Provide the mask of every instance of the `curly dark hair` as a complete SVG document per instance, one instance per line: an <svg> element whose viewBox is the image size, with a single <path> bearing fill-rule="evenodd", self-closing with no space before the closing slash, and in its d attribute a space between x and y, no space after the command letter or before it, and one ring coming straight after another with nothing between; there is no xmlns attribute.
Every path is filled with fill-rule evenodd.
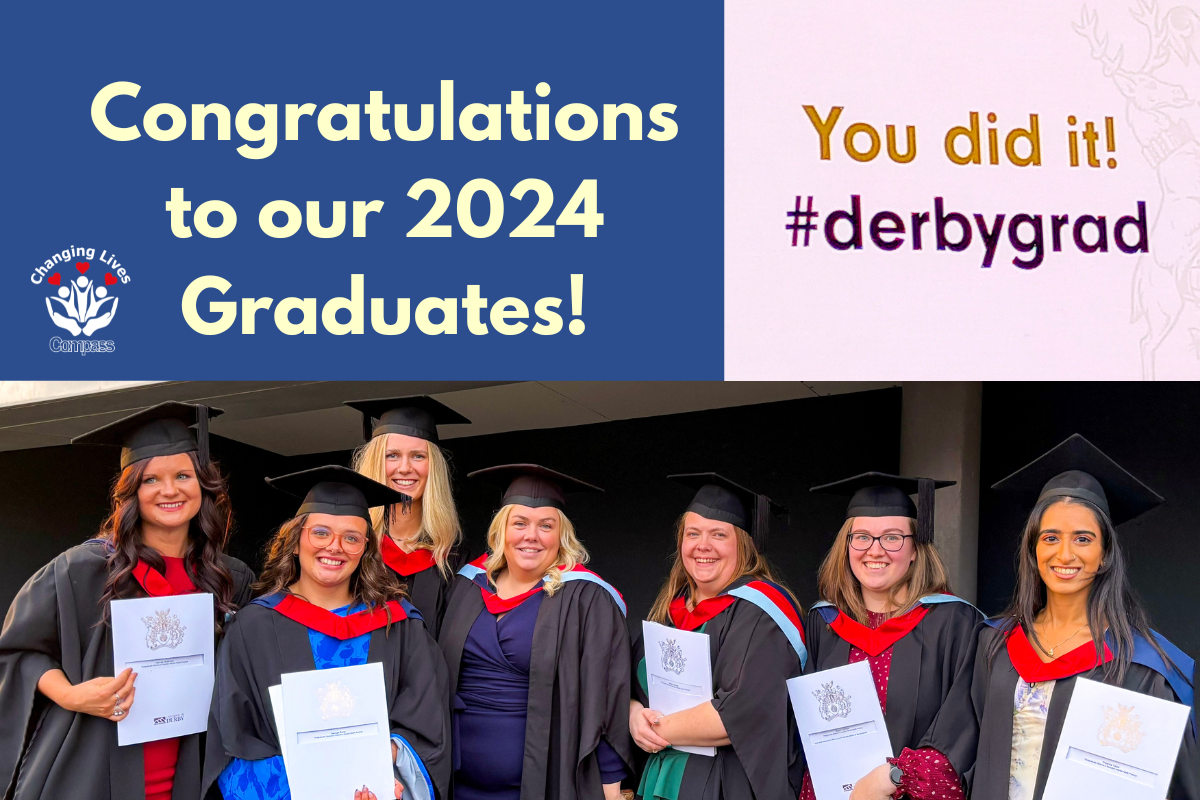
<svg viewBox="0 0 1200 800"><path fill-rule="evenodd" d="M221 558L232 530L232 511L225 478L214 461L201 466L195 453L188 452L201 490L201 509L190 521L188 534L189 542L184 558L185 570L198 591L210 593L214 596L214 619L217 633L221 632L226 614L235 611L233 600L234 587L231 575ZM111 491L111 511L101 525L98 538L106 541L111 549L107 564L108 576L101 601L104 607L103 623L109 623L109 601L144 596L144 592L132 574L135 566L142 561L161 573L165 573L165 561L158 551L142 542L138 492L146 469L151 459L147 458L128 465L118 474Z"/></svg>
<svg viewBox="0 0 1200 800"><path fill-rule="evenodd" d="M302 514L283 523L266 546L265 566L253 588L256 597L290 591L290 587L300 578L299 560L296 555L301 535L309 514ZM358 565L350 579L350 590L355 601L365 604L369 610L382 606L389 600L406 598L405 588L382 558L378 537L367 535L365 547Z"/></svg>

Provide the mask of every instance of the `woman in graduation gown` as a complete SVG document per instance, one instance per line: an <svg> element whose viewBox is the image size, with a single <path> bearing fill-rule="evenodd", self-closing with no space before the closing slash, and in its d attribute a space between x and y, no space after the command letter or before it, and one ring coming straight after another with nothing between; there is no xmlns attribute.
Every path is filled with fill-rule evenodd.
<svg viewBox="0 0 1200 800"><path fill-rule="evenodd" d="M920 800L951 800L964 797L963 776L973 760L971 748L945 743L941 750L921 745L953 687L970 683L980 611L951 593L947 572L934 543L934 491L954 483L871 472L815 488L811 491L850 497L844 523L820 569L818 583L822 600L811 607L807 622L811 673L862 661L868 661L895 757L855 781L852 800L878 800L895 795ZM814 800L811 778L806 774L800 800ZM909 498L918 493L919 509Z"/></svg>
<svg viewBox="0 0 1200 800"><path fill-rule="evenodd" d="M121 446L121 470L111 492L111 511L96 538L63 552L29 579L10 606L0 638L0 775L5 797L15 800L197 800L200 796L200 734L118 747L117 724L134 704L136 676L128 668L115 675L110 613L111 600L201 592L213 594L215 631L221 632L226 616L248 600L253 576L247 566L223 553L232 520L225 480L208 453L207 421L221 410L170 401L145 410L75 439L74 443Z"/></svg>
<svg viewBox="0 0 1200 800"><path fill-rule="evenodd" d="M393 787L366 787L338 800L372 800L395 797L422 800L445 797L449 775L449 724L445 666L436 645L393 575L382 562L377 539L369 534L371 508L405 501L401 494L343 467L325 466L267 480L272 485L303 500L295 517L282 525L270 545L263 574L255 588L263 593L240 611L229 627L218 658L214 698L209 723L204 783L206 792L215 780L225 800L281 800L290 794L267 689L280 683L283 673L382 663L397 780Z"/></svg>
<svg viewBox="0 0 1200 800"><path fill-rule="evenodd" d="M653 622L709 635L714 699L686 711L665 715L649 706L643 639L636 636L633 661L635 694L629 704L630 726L635 743L650 754L637 793L643 800L796 800L804 767L785 681L801 674L807 657L798 603L775 578L763 554L771 515L784 512L781 506L714 473L670 476L697 492L677 525L677 552L671 571L649 615ZM676 750L672 745L715 746L715 758Z"/></svg>
<svg viewBox="0 0 1200 800"><path fill-rule="evenodd" d="M502 504L488 530L488 553L459 570L439 640L449 668L454 712L454 800L615 800L632 761L626 701L629 694L629 643L623 598L610 584L582 566L589 558L564 511L566 492L601 491L591 485L537 465L515 463L470 473L504 488Z"/></svg>
<svg viewBox="0 0 1200 800"><path fill-rule="evenodd" d="M993 487L1032 508L1019 545L1017 579L1012 603L1005 613L987 622L979 637L970 692L957 694L958 712L940 717L931 741L967 740L978 744L971 789L971 800L1041 800L1076 681L1080 677L1193 706L1194 661L1149 627L1149 619L1130 591L1126 562L1115 527L1161 504L1162 498L1077 434ZM1172 800L1200 799L1200 761L1194 708L1185 730L1168 796Z"/></svg>
<svg viewBox="0 0 1200 800"><path fill-rule="evenodd" d="M438 425L471 423L468 419L427 395L402 398L350 401L344 404L362 412L365 442L354 455L354 470L412 498L410 504L371 509L372 528L379 539L383 560L398 575L410 601L419 610L430 633L437 639L446 607L450 583L465 560L460 552L461 528L452 493L448 461L439 444Z"/></svg>

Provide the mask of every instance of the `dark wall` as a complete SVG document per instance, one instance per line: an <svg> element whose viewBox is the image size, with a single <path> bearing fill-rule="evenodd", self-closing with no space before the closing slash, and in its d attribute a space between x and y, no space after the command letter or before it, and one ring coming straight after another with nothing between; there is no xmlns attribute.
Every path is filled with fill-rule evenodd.
<svg viewBox="0 0 1200 800"><path fill-rule="evenodd" d="M1192 615L1200 603L1200 581L1196 577L1194 551L1200 544L1197 522L1200 517L1200 385L1148 383L994 384L985 384L983 404L979 562L979 600L984 612L996 613L1004 609L1011 594L1014 577L1014 555L1029 508L1014 508L986 487L1010 474L1074 433L1080 433L1167 500L1162 506L1119 527L1118 535L1130 563L1132 584L1151 614L1154 627L1191 655L1200 654L1200 628Z"/></svg>

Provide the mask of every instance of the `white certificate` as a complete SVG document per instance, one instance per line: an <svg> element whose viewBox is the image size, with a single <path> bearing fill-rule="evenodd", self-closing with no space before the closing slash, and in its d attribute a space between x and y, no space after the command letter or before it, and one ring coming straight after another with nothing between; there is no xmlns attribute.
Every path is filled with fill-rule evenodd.
<svg viewBox="0 0 1200 800"><path fill-rule="evenodd" d="M1167 794L1189 714L1188 706L1081 678L1076 681L1043 796L1045 800L1065 800L1086 797L1090 800L1162 800Z"/></svg>
<svg viewBox="0 0 1200 800"><path fill-rule="evenodd" d="M330 800L334 798L353 798L355 790L365 785L379 797L390 797L394 790L389 723L382 665L377 662L363 665L285 674L281 676L283 716L283 729L278 733L287 740L283 748L286 770L293 800Z"/></svg>
<svg viewBox="0 0 1200 800"><path fill-rule="evenodd" d="M649 621L642 621L649 701L652 708L666 715L692 708L713 699L709 636L703 633L685 631ZM673 746L676 750L706 756L716 756L716 748L701 746Z"/></svg>
<svg viewBox="0 0 1200 800"><path fill-rule="evenodd" d="M200 593L111 601L111 613L115 675L128 667L138 674L134 702L128 713L117 725L119 745L135 744L206 731L214 681L214 607L212 593Z"/></svg>
<svg viewBox="0 0 1200 800"><path fill-rule="evenodd" d="M789 679L787 685L817 800L843 800L849 796L856 782L894 755L868 662L863 661L811 674Z"/></svg>

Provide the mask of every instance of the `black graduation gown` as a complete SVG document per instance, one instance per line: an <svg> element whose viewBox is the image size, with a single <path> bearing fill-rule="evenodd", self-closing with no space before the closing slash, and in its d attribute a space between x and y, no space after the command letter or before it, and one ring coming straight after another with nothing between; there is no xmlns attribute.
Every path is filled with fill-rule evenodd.
<svg viewBox="0 0 1200 800"><path fill-rule="evenodd" d="M100 602L107 576L107 551L103 543L91 542L66 550L32 576L20 590L9 609L0 639L0 777L7 787L4 797L20 800L145 800L143 748L141 744L118 747L116 724L108 720L62 709L37 691L37 682L48 669L61 668L72 684L114 674L111 626L101 624L104 609ZM181 737L172 800L197 800L200 796L200 733ZM234 581L234 605L248 602L254 575L246 565L230 556L221 556Z"/></svg>
<svg viewBox="0 0 1200 800"><path fill-rule="evenodd" d="M409 601L420 611L427 629L435 640L439 637L441 626L449 600L450 589L456 577L456 573L466 562L465 556L456 549L450 552L447 559L450 567L450 580L444 578L441 570L435 565L407 577L397 574L397 578L405 586Z"/></svg>
<svg viewBox="0 0 1200 800"><path fill-rule="evenodd" d="M316 669L307 627L270 608L252 603L241 610L230 624L218 654L213 702L210 713L203 781L205 795L232 758L258 760L281 755L269 698L268 687L281 683L281 674ZM450 728L446 669L439 650L419 619L411 617L371 631L366 663L382 663L391 730L410 743L422 760L439 797L445 797L449 781L450 755ZM390 787L370 787L379 797L391 796Z"/></svg>
<svg viewBox="0 0 1200 800"><path fill-rule="evenodd" d="M717 748L716 757L689 754L679 789L679 800L796 800L801 789L804 764L785 680L802 674L801 659L776 622L754 603L739 599L705 623L702 632L709 635L714 698L713 702L732 744ZM633 664L635 675L646 653L640 632L635 638ZM649 708L649 699L640 680L634 679L637 700ZM726 593L752 581L745 576L732 583Z"/></svg>
<svg viewBox="0 0 1200 800"><path fill-rule="evenodd" d="M947 602L927 605L928 612L912 630L894 643L888 679L885 720L894 755L899 755L903 749L929 745L923 742L954 686L970 687L976 645L977 627L982 618L981 613L968 603ZM820 608L810 609L806 625L809 653L806 674L848 665L851 643L840 637L825 621ZM941 742L937 749L947 756L961 779L974 760L974 750L952 738Z"/></svg>
<svg viewBox="0 0 1200 800"><path fill-rule="evenodd" d="M603 737L629 768L633 764L628 726L630 688L629 639L623 614L604 587L586 580L565 580L555 594L544 598L538 613L533 639L520 800L602 800L603 792L596 750ZM460 574L453 582L439 642L446 659L452 690L456 689L466 638L480 613L487 613L478 584Z"/></svg>
<svg viewBox="0 0 1200 800"><path fill-rule="evenodd" d="M984 622L980 627L972 681L968 687L957 687L927 740L932 746L957 740L975 746L977 758L967 774L971 800L1004 800L1008 799L1013 726L1013 703L1019 676L1003 646L992 663L988 664L987 649L1001 633ZM1057 680L1049 706L1033 800L1041 800L1076 680L1079 676L1103 683L1103 669L1097 667L1073 676ZM1168 796L1172 800L1200 800L1200 752L1193 723L1188 721ZM1121 687L1175 702L1180 701L1164 674L1143 664L1131 663Z"/></svg>

